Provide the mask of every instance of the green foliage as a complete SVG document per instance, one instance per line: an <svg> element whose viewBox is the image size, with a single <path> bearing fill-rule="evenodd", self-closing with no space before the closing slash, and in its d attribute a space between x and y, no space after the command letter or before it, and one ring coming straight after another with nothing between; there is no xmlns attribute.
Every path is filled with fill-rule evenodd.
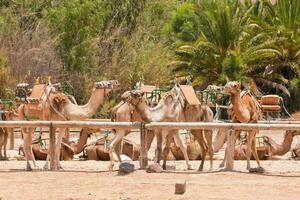
<svg viewBox="0 0 300 200"><path fill-rule="evenodd" d="M222 72L220 77L219 80L222 84L226 84L226 82L236 80L241 80L241 73L240 75L241 65L242 61L240 57L238 57L233 53L229 53L229 55L223 60L222 65Z"/></svg>
<svg viewBox="0 0 300 200"><path fill-rule="evenodd" d="M8 90L7 91L7 86L11 85L10 72L7 61L4 54L3 55L1 51L0 53L0 86L1 84L0 91L0 98L6 98L11 97Z"/></svg>
<svg viewBox="0 0 300 200"><path fill-rule="evenodd" d="M87 0L88 1L75 0L73 1L64 1L55 7L50 9L47 14L47 18L51 27L53 33L56 37L56 43L58 55L62 58L66 70L72 71L73 70L84 72L84 70L95 67L95 48L93 45L98 34L103 32L106 14L102 8L103 2L99 0L95 1Z"/></svg>
<svg viewBox="0 0 300 200"><path fill-rule="evenodd" d="M118 79L121 83L123 91L132 87L136 82L141 80L147 84L164 85L174 78L190 76L194 86L204 86L210 84L222 84L230 80L239 80L246 84L259 87L265 93L277 93L281 95L291 95L290 108L295 109L300 108L298 98L300 91L300 0L280 0L276 1L264 0L191 0L187 1L169 0L62 0L1 0L0 5L0 48L5 50L6 56L0 56L1 60L0 83L10 85L10 70L20 80L34 80L38 76L54 75L54 79L61 82L69 82L74 88L74 93L80 104L87 101L89 94L89 90L94 81L106 79ZM118 99L116 94L103 106L98 115L106 118L110 108ZM8 94L1 90L0 95Z"/></svg>
<svg viewBox="0 0 300 200"><path fill-rule="evenodd" d="M175 14L174 13L172 18L167 26L167 33L168 31L171 36L173 34L177 39L188 42L189 41L195 41L197 38L199 34L199 26L198 22L199 20L194 10L194 5L191 3L185 3L177 7Z"/></svg>

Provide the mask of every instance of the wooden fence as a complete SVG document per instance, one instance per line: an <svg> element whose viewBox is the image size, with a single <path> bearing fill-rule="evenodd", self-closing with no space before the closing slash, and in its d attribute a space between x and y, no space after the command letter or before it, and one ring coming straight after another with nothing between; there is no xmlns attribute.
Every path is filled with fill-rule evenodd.
<svg viewBox="0 0 300 200"><path fill-rule="evenodd" d="M165 129L185 129L189 130L194 129L223 129L227 130L227 141L226 152L228 156L226 158L226 169L230 171L234 169L234 130L258 130L256 131L265 130L300 130L300 121L287 121L265 122L265 121L257 123L223 123L213 122L209 123L201 122L154 122L147 124L140 122L128 122L84 121L0 121L0 127L8 127L6 128L19 127L23 128L25 127L29 127L33 128L38 127L48 127L50 136L50 170L57 170L57 165L55 157L57 152L55 152L55 130L58 128L89 128L98 129L102 128L109 129L140 129L141 142L140 163L140 168L143 169L147 166L146 130Z"/></svg>

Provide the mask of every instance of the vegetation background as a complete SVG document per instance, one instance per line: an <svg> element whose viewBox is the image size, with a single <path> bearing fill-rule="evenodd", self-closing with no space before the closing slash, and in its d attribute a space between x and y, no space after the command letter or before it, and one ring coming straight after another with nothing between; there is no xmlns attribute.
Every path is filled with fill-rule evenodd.
<svg viewBox="0 0 300 200"><path fill-rule="evenodd" d="M191 79L193 86L197 89L203 89L210 84L222 84L230 80L237 80L242 82L245 87L251 87L257 95L275 93L283 96L290 110L296 110L300 108L299 98L300 92L300 0L156 0L0 0L0 98L13 98L16 84L20 82L27 82L33 85L37 79L45 83L50 75L52 82L61 82L70 92L74 94L79 103L84 103L88 99L93 82L108 79L118 79L121 84L121 89L118 93L131 88L140 80L148 84L163 86L168 85L170 81ZM113 93L99 113L101 117L106 116L109 110L119 99L119 95Z"/></svg>

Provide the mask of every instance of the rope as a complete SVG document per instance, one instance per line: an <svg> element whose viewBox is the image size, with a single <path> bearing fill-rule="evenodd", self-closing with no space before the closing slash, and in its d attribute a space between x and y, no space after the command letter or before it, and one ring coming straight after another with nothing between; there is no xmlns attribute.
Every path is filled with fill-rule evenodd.
<svg viewBox="0 0 300 200"><path fill-rule="evenodd" d="M283 98L281 96L280 98L282 105L283 108L287 115L293 120L294 120L294 119L287 110L284 104Z"/></svg>

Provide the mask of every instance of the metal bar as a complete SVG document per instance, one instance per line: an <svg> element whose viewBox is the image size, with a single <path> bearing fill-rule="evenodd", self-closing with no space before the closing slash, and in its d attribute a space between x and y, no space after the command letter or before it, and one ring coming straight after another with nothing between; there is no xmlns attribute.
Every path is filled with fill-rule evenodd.
<svg viewBox="0 0 300 200"><path fill-rule="evenodd" d="M55 127L59 128L63 127L64 128L81 128L85 127L90 128L114 128L116 129L121 128L119 129L128 128L140 128L141 122L103 122L83 121L0 121L0 127L48 127L51 125L55 126Z"/></svg>
<svg viewBox="0 0 300 200"><path fill-rule="evenodd" d="M217 128L220 129L224 128L238 130L254 130L252 129L261 130L300 130L300 124L270 124L248 123L218 123L210 122L212 123L200 122L153 122L151 123L146 125L147 130L148 129L155 129L159 128L164 129L213 129Z"/></svg>

